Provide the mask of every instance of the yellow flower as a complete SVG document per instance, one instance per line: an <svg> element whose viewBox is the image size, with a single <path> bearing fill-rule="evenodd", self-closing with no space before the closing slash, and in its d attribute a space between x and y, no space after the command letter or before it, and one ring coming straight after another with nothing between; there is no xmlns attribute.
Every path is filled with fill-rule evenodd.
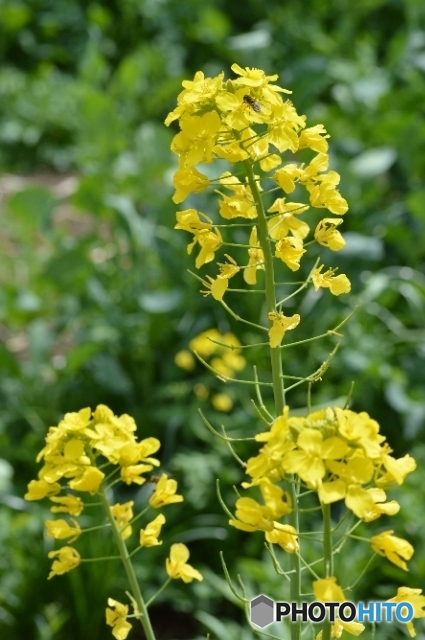
<svg viewBox="0 0 425 640"><path fill-rule="evenodd" d="M331 638L335 638L338 639L342 637L342 633L345 631L351 635L358 637L365 630L365 625L355 621L347 622L342 621L338 619L331 625ZM316 636L316 640L322 640L322 630Z"/></svg>
<svg viewBox="0 0 425 640"><path fill-rule="evenodd" d="M298 237L286 237L276 242L275 252L275 256L281 259L293 272L300 268L300 260L302 256L306 251L303 247L303 241Z"/></svg>
<svg viewBox="0 0 425 640"><path fill-rule="evenodd" d="M298 538L296 529L290 525L284 525L274 521L274 527L272 531L266 532L265 536L267 541L274 544L279 544L283 550L289 553L296 553L299 549Z"/></svg>
<svg viewBox="0 0 425 640"><path fill-rule="evenodd" d="M213 161L213 149L215 145L218 132L221 126L220 117L216 111L211 111L206 113L201 116L193 115L185 115L180 118L180 122L181 132L176 135L171 146L171 150L181 156L181 166L186 167L191 167L202 162L209 163Z"/></svg>
<svg viewBox="0 0 425 640"><path fill-rule="evenodd" d="M176 494L177 488L177 481L173 479L169 479L166 474L162 474L160 479L157 484L154 492L149 500L149 504L154 508L160 508L166 505L183 501L183 496Z"/></svg>
<svg viewBox="0 0 425 640"><path fill-rule="evenodd" d="M299 148L309 148L317 152L326 153L328 149L328 143L326 139L330 137L327 133L326 130L322 124L317 125L309 128L304 129L301 133L299 137Z"/></svg>
<svg viewBox="0 0 425 640"><path fill-rule="evenodd" d="M224 254L228 261L227 263L218 263L220 272L216 279L207 276L210 282L210 291L206 292L206 294L211 293L216 300L222 300L224 294L228 287L229 279L239 272L240 268L235 261L229 254Z"/></svg>
<svg viewBox="0 0 425 640"><path fill-rule="evenodd" d="M246 471L253 479L253 484L257 484L264 477L271 477L273 475L283 476L283 472L281 465L281 461L284 454L295 446L290 436L289 423L288 417L289 411L289 406L284 407L283 415L279 416L272 424L269 431L257 434L254 438L258 441L267 443L260 449L259 455L248 460ZM243 487L248 486L244 482Z"/></svg>
<svg viewBox="0 0 425 640"><path fill-rule="evenodd" d="M243 131L253 122L260 123L264 121L264 112L252 109L245 100L246 90L237 88L235 92L223 91L218 94L216 100L216 104L219 109L226 114L223 121L227 128Z"/></svg>
<svg viewBox="0 0 425 640"><path fill-rule="evenodd" d="M232 377L236 371L242 370L247 363L241 354L240 343L236 337L231 333L221 334L215 329L209 329L192 339L189 344L189 347L203 358L207 360L211 355L216 354L218 355L210 361L211 367L220 375L226 377Z"/></svg>
<svg viewBox="0 0 425 640"><path fill-rule="evenodd" d="M248 219L253 219L257 217L257 211L254 203L251 197L247 197L235 195L229 196L224 195L220 201L219 199L219 212L222 217L226 219L233 219L237 217L242 217Z"/></svg>
<svg viewBox="0 0 425 640"><path fill-rule="evenodd" d="M188 548L182 543L172 544L170 551L170 557L166 559L166 570L168 575L173 579L181 579L186 583L190 583L195 579L201 581L203 580L202 574L186 562L190 556Z"/></svg>
<svg viewBox="0 0 425 640"><path fill-rule="evenodd" d="M266 136L267 141L273 145L282 153L289 149L294 153L298 150L299 142L297 133L305 124L305 117L298 115L292 103L288 99L286 102L273 105L271 109L271 115Z"/></svg>
<svg viewBox="0 0 425 640"><path fill-rule="evenodd" d="M199 193L205 190L210 184L210 182L206 175L203 174L193 167L178 169L175 174L173 179L173 183L176 190L172 199L177 204L184 201L191 192Z"/></svg>
<svg viewBox="0 0 425 640"><path fill-rule="evenodd" d="M300 181L305 184L308 190L312 189L317 181L321 182L330 174L317 175L328 169L329 161L329 156L325 153L318 153L302 171L302 175L300 177Z"/></svg>
<svg viewBox="0 0 425 640"><path fill-rule="evenodd" d="M337 421L338 433L350 443L362 448L366 457L372 459L380 460L382 456L382 452L380 444L385 441L385 437L379 434L379 424L374 420L365 412L357 413L347 409L342 409L336 406L334 410Z"/></svg>
<svg viewBox="0 0 425 640"><path fill-rule="evenodd" d="M392 535L394 530L389 530L383 532L376 536L374 536L370 539L372 550L379 555L387 558L392 563L406 571L408 570L405 560L410 560L414 552L413 546L407 541Z"/></svg>
<svg viewBox="0 0 425 640"><path fill-rule="evenodd" d="M80 563L81 559L79 553L72 547L66 546L56 551L52 551L48 553L48 558L55 558L52 565L52 569L48 577L49 580L56 575L61 575L77 567Z"/></svg>
<svg viewBox="0 0 425 640"><path fill-rule="evenodd" d="M230 525L238 529L249 532L253 532L259 530L272 531L274 526L273 521L273 513L269 507L261 505L255 500L249 497L241 497L236 502L236 519L229 520Z"/></svg>
<svg viewBox="0 0 425 640"><path fill-rule="evenodd" d="M326 218L321 220L317 226L314 235L316 240L319 244L328 248L334 251L340 251L345 245L346 243L340 232L335 228L343 222L342 218Z"/></svg>
<svg viewBox="0 0 425 640"><path fill-rule="evenodd" d="M129 610L128 606L121 603L109 597L108 601L108 605L115 608L114 609L106 608L106 624L113 627L112 634L117 640L125 640L127 637L129 632L132 627L130 623L126 619Z"/></svg>
<svg viewBox="0 0 425 640"><path fill-rule="evenodd" d="M132 531L132 527L128 523L132 520L133 516L133 512L132 508L134 504L134 501L129 501L122 504L118 503L110 508L112 514L116 522L117 526L120 531L122 539L124 540L131 536Z"/></svg>
<svg viewBox="0 0 425 640"><path fill-rule="evenodd" d="M49 510L53 513L68 513L72 515L79 516L83 510L84 506L83 502L79 497L71 495L64 496L50 497L51 501L59 504L59 506L52 506Z"/></svg>
<svg viewBox="0 0 425 640"><path fill-rule="evenodd" d="M143 546L148 547L160 545L163 543L158 540L162 526L166 520L163 514L159 514L156 518L147 525L145 529L140 529L140 545Z"/></svg>
<svg viewBox="0 0 425 640"><path fill-rule="evenodd" d="M145 449L145 445L136 441L135 432L137 428L134 419L126 414L118 417L105 407L104 406L100 412L98 407L93 415L95 422L92 428L86 430L87 435L92 439L91 444L93 448L101 453L113 464L128 465L136 464L143 456L141 449ZM153 438L151 443L157 443L153 450L159 449L159 441ZM154 459L149 459L150 463L155 464Z"/></svg>
<svg viewBox="0 0 425 640"><path fill-rule="evenodd" d="M331 576L326 578L320 579L313 581L313 588L315 600L322 602L343 602L346 600L342 588L337 584L337 580L335 576Z"/></svg>
<svg viewBox="0 0 425 640"><path fill-rule="evenodd" d="M271 348L275 348L279 347L287 330L293 329L297 327L300 321L299 313L287 318L282 312L270 312L268 315L269 320L273 323L269 331L270 345Z"/></svg>
<svg viewBox="0 0 425 640"><path fill-rule="evenodd" d="M241 93L243 97L248 93L252 99L253 96L261 102L261 112L257 115L262 115L265 110L264 107L265 105L269 107L282 105L282 99L279 93L291 93L291 91L270 83L277 79L278 75L266 76L263 70L255 68L248 68L242 69L238 64L233 64L231 68L235 73L241 77L232 81L235 86L239 86L243 88ZM257 110L250 108L250 114L253 121ZM269 119L273 113L270 110ZM287 120L291 120L288 113ZM263 118L268 118L263 115Z"/></svg>
<svg viewBox="0 0 425 640"><path fill-rule="evenodd" d="M329 482L324 482L318 491L320 500L326 504L341 499L345 497L345 504L358 518L365 519L376 511L376 505L371 493L370 493L360 485L365 484L371 480L373 473L373 463L367 458L359 454L358 456L350 459L346 462L332 460L328 460L326 464L328 470L340 478Z"/></svg>
<svg viewBox="0 0 425 640"><path fill-rule="evenodd" d="M325 461L339 459L345 456L348 452L349 448L343 440L337 437L331 437L324 439L323 434L317 429L309 428L305 428L298 434L297 445L297 449L287 452L282 460L282 467L286 473L295 473L299 475L301 479L305 481L309 487L316 488L320 486L322 479L326 473L326 466Z"/></svg>
<svg viewBox="0 0 425 640"><path fill-rule="evenodd" d="M259 162L261 169L265 172L270 172L278 166L282 164L282 158L277 154L270 154L263 158L260 158Z"/></svg>
<svg viewBox="0 0 425 640"><path fill-rule="evenodd" d="M69 482L69 487L75 490L88 492L93 495L97 492L105 475L105 474L95 467L89 467L85 469L82 475L78 478Z"/></svg>
<svg viewBox="0 0 425 640"><path fill-rule="evenodd" d="M400 508L399 503L394 500L385 503L386 495L382 489L376 487L372 487L366 490L375 503L373 509L369 512L364 514L363 519L366 523L372 521L378 518L383 514L391 516L399 512Z"/></svg>
<svg viewBox="0 0 425 640"><path fill-rule="evenodd" d="M189 342L189 346L191 350L199 354L204 359L209 357L217 351L220 347L215 342L222 342L222 336L218 330L214 328L207 330L196 336Z"/></svg>
<svg viewBox="0 0 425 640"><path fill-rule="evenodd" d="M58 429L68 432L78 432L84 430L88 425L90 418L91 413L90 408L86 407L77 412L66 413L63 419L58 423Z"/></svg>
<svg viewBox="0 0 425 640"><path fill-rule="evenodd" d="M321 181L317 184L307 182L306 187L310 194L310 201L313 206L319 208L326 208L336 215L343 215L348 209L347 201L342 197L335 187L340 182L340 175L334 171L329 171L328 173L322 176L317 176L317 180Z"/></svg>
<svg viewBox="0 0 425 640"><path fill-rule="evenodd" d="M248 152L244 149L243 149L238 141L233 141L226 144L216 145L214 148L214 152L220 157L228 161L232 164L247 159L249 156Z"/></svg>
<svg viewBox="0 0 425 640"><path fill-rule="evenodd" d="M270 511L274 519L280 518L289 514L292 510L292 505L290 495L277 485L272 482L267 476L259 480L260 490L266 506Z"/></svg>
<svg viewBox="0 0 425 640"><path fill-rule="evenodd" d="M203 265L210 262L214 259L215 252L222 246L222 239L219 230L215 228L214 230L203 229L194 233L194 239L187 249L188 253L191 254L192 250L196 243L199 243L201 250L196 259L195 264L196 268L199 268Z"/></svg>
<svg viewBox="0 0 425 640"><path fill-rule="evenodd" d="M416 469L416 462L410 455L406 454L403 458L395 459L389 455L383 455L383 464L387 472L387 473L377 480L376 485L382 488L388 488L395 485L401 485L407 475Z"/></svg>
<svg viewBox="0 0 425 640"><path fill-rule="evenodd" d="M257 237L257 228L255 225L252 229L249 240L250 247L248 251L249 258L248 265L244 270L244 279L247 284L254 285L257 281L257 269L264 269L264 254Z"/></svg>
<svg viewBox="0 0 425 640"><path fill-rule="evenodd" d="M262 69L245 67L245 70L236 63L231 66L233 72L241 77L234 80L234 84L249 87L262 87L266 85L271 81L274 81L278 79L278 75L266 76L264 71ZM284 92L291 93L287 90L277 88Z"/></svg>
<svg viewBox="0 0 425 640"><path fill-rule="evenodd" d="M59 519L57 520L46 520L45 523L47 530L46 534L48 537L52 537L56 539L62 539L71 538L76 539L82 532L78 522L72 519L74 526L69 525L64 519Z"/></svg>
<svg viewBox="0 0 425 640"><path fill-rule="evenodd" d="M133 465L138 462L144 463L146 468L143 472L152 470L153 467L158 467L160 464L156 458L151 457L151 454L156 453L160 447L160 441L156 438L152 437L148 437L137 443L133 438L131 441L119 446L117 451L112 461L118 463L122 466Z"/></svg>
<svg viewBox="0 0 425 640"><path fill-rule="evenodd" d="M287 236L290 231L294 236L302 240L309 234L309 227L305 222L298 220L295 216L308 210L308 205L292 202L286 203L286 198L278 198L267 211L270 212L277 212L280 214L269 218L267 223L270 237L276 240L280 240Z"/></svg>
<svg viewBox="0 0 425 640"><path fill-rule="evenodd" d="M258 135L250 126L241 131L242 146L246 148L253 161L260 161L260 167L265 171L264 166L270 163L270 170L281 164L281 158L275 154L269 154L269 142L266 137ZM257 182L260 192L261 190L261 183ZM258 179L259 175L254 177ZM279 161L275 161L277 157Z"/></svg>
<svg viewBox="0 0 425 640"><path fill-rule="evenodd" d="M177 223L174 228L180 230L184 230L193 233L203 229L211 229L213 225L209 218L204 214L194 209L189 209L177 212L176 215ZM202 216L206 221L201 220L200 216Z"/></svg>
<svg viewBox="0 0 425 640"><path fill-rule="evenodd" d="M205 78L204 73L198 70L195 75L193 81L185 80L181 83L184 89L178 96L178 105L173 111L169 113L165 121L166 127L175 120L180 118L187 112L192 113L197 107L201 109L212 105L216 94L222 88L224 75L222 72L214 78Z"/></svg>
<svg viewBox="0 0 425 640"><path fill-rule="evenodd" d="M226 412L230 411L233 406L233 402L231 398L227 395L223 393L219 393L221 394L216 394L212 397L211 401L213 406L217 411Z"/></svg>
<svg viewBox="0 0 425 640"><path fill-rule="evenodd" d="M218 376L226 377L231 378L234 376L235 372L241 370L245 367L246 363L245 359L237 353L231 352L224 352L222 357L216 357L212 359L210 363L212 368L217 372Z"/></svg>
<svg viewBox="0 0 425 640"><path fill-rule="evenodd" d="M407 587L399 587L396 596L388 601L398 603L403 602L407 602L412 605L414 612L414 618L425 618L425 596L422 595L422 589L415 589ZM412 620L409 622L405 623L410 636L415 638L416 634Z"/></svg>
<svg viewBox="0 0 425 640"><path fill-rule="evenodd" d="M325 288L329 288L332 294L337 296L341 294L350 292L351 288L351 283L345 274L341 274L337 276L333 275L337 269L328 269L323 275L321 272L325 265L321 265L313 271L312 276L313 285L316 291L321 287Z"/></svg>
<svg viewBox="0 0 425 640"><path fill-rule="evenodd" d="M275 172L274 179L281 188L287 193L292 193L295 189L295 181L299 179L303 175L303 171L297 165L293 164L288 164Z"/></svg>
<svg viewBox="0 0 425 640"><path fill-rule="evenodd" d="M51 496L55 494L60 492L61 488L60 484L54 482L50 483L45 480L32 480L28 485L28 492L24 496L25 500L32 501L36 500L40 500L48 496Z"/></svg>
<svg viewBox="0 0 425 640"><path fill-rule="evenodd" d="M152 465L148 464L139 464L137 465L130 465L121 467L120 475L122 480L127 484L135 483L139 485L143 485L146 481L146 478L141 477L141 474L149 472L153 469Z"/></svg>
<svg viewBox="0 0 425 640"><path fill-rule="evenodd" d="M185 350L180 350L175 356L174 361L177 366L188 371L194 370L195 366L195 361L193 355L189 351Z"/></svg>

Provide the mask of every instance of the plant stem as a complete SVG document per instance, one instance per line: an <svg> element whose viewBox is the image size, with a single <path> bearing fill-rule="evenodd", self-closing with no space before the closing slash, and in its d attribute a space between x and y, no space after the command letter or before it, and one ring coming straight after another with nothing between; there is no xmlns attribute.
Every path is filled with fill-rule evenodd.
<svg viewBox="0 0 425 640"><path fill-rule="evenodd" d="M99 492L100 497L108 519L111 525L114 537L119 550L120 556L124 566L130 586L133 597L137 605L140 615L140 620L146 636L146 640L156 640L154 632L151 624L146 605L143 599L126 545L122 538L116 522L110 510L110 507L103 486Z"/></svg>
<svg viewBox="0 0 425 640"><path fill-rule="evenodd" d="M324 565L325 577L327 578L333 575L333 565L332 542L332 534L331 513L330 504L322 504L323 522L323 543ZM327 618L323 623L322 634L322 640L330 640L331 636L331 623Z"/></svg>
<svg viewBox="0 0 425 640"><path fill-rule="evenodd" d="M266 216L260 194L251 164L247 159L244 163L247 172L248 180L254 200L255 199L258 216L259 238L260 244L264 255L265 285L266 304L268 313L276 311L275 279L274 274L273 259L268 232ZM285 397L282 373L282 361L279 347L274 348L270 348L270 352L272 371L273 388L275 401L276 416L282 415L285 402ZM268 322L272 327L272 321Z"/></svg>
<svg viewBox="0 0 425 640"><path fill-rule="evenodd" d="M256 206L258 216L259 238L264 257L265 283L265 290L266 304L268 313L276 311L276 300L274 267L266 216L260 193L250 160L245 160L244 164L247 172L248 181ZM285 404L285 393L282 366L282 359L280 347L270 348L270 353L272 372L273 389L275 404L276 417L282 416ZM298 554L290 554L290 561L291 574L290 579L290 595L291 601L299 603L301 588L301 566ZM293 509L289 516L289 522L298 533L299 530L299 521L296 507L298 501L296 483L286 481L286 489L291 498ZM291 627L291 640L301 640L301 621L297 620Z"/></svg>

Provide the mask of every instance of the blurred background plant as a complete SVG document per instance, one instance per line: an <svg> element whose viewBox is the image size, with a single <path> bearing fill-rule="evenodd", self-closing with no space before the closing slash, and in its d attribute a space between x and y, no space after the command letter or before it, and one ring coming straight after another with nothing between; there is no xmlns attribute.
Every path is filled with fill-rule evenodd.
<svg viewBox="0 0 425 640"><path fill-rule="evenodd" d="M214 637L249 640L254 637L223 578L218 552L222 548L232 574L241 572L252 593L276 593L280 583L264 553L260 537L229 530L215 494L214 479L219 476L225 499L242 476L225 446L206 430L197 413L199 405L214 424L224 423L234 434L253 434L258 427L245 389L224 386L198 363L193 368L173 360L196 335L212 328L250 342L252 336L199 293L199 283L186 273L192 262L185 255L186 238L173 230L176 206L171 202L174 161L168 147L173 133L162 124L185 80L199 69L212 76L236 63L280 74L279 84L291 89L298 112L307 114L310 125L322 122L331 133L332 166L341 174L341 192L351 205L343 223L347 246L338 256L338 265L353 283L352 293L342 301L308 292L302 302L303 321L296 339L328 330L358 303L358 309L344 331L346 338L323 382L313 387L313 404L330 403L346 395L355 379L352 409L368 411L379 423L398 456L410 451L420 464L398 499L404 506L405 528L417 551L410 565L409 586L422 587L425 575L425 532L423 512L425 400L425 240L425 5L418 0L369 0L304 3L248 0L243 5L215 0L126 0L89 3L78 0L1 0L0 5L0 183L1 247L0 284L0 633L11 640L100 639L108 633L103 619L106 597L123 586L123 577L90 567L49 582L42 522L48 516L41 505L26 505L21 498L36 471L35 458L47 430L65 412L105 402L117 413L128 412L137 419L140 437L156 435L163 441L162 468L177 478L187 500L168 517L173 535L191 546L191 558L207 579L184 590L170 589L153 614L164 639ZM400 569L375 561L375 571L358 586L357 598L389 597L405 579ZM325 361L328 347L319 341L288 355L287 373L301 375ZM151 564L138 567L140 579L155 589L161 582L153 553ZM364 561L361 548L344 555L344 566L350 574ZM302 390L288 398L294 408L306 405ZM99 556L107 554L107 542L97 538L93 543ZM258 316L255 295L244 315ZM202 204L195 205L208 213L208 199ZM375 637L386 636L383 625Z"/></svg>

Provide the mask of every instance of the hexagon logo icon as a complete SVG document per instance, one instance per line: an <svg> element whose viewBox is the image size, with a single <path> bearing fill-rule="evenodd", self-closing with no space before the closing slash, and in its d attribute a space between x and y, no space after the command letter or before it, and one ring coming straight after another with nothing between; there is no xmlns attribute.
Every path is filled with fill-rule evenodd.
<svg viewBox="0 0 425 640"><path fill-rule="evenodd" d="M262 594L261 595L252 600L250 604L250 619L252 623L262 628L263 628L274 622L274 601Z"/></svg>

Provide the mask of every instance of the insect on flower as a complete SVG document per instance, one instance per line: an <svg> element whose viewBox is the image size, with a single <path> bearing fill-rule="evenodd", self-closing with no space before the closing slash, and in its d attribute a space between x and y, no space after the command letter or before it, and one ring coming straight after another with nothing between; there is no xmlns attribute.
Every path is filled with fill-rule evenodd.
<svg viewBox="0 0 425 640"><path fill-rule="evenodd" d="M153 475L149 478L149 482L155 484L157 484L161 478L161 476L159 475Z"/></svg>
<svg viewBox="0 0 425 640"><path fill-rule="evenodd" d="M256 113L260 113L261 111L261 107L259 103L251 96L249 94L245 94L243 97L243 102L244 102L250 106Z"/></svg>

